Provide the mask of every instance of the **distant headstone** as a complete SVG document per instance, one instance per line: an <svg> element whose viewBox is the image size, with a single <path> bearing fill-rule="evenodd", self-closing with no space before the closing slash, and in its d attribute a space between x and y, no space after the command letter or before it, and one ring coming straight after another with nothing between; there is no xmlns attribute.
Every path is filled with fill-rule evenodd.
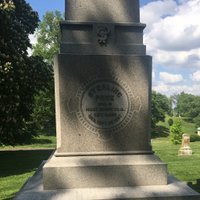
<svg viewBox="0 0 200 200"><path fill-rule="evenodd" d="M200 127L198 127L197 129L197 133L200 137Z"/></svg>
<svg viewBox="0 0 200 200"><path fill-rule="evenodd" d="M179 156L184 155L192 155L192 150L190 146L190 136L186 134L183 134L182 137L182 144L180 149L178 153L178 155L181 155Z"/></svg>

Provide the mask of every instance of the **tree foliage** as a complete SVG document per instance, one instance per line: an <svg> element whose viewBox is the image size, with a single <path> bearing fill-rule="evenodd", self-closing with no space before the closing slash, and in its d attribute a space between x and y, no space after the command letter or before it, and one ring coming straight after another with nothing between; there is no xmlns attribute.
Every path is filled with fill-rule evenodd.
<svg viewBox="0 0 200 200"><path fill-rule="evenodd" d="M59 49L60 37L60 29L59 22L64 19L63 18L62 14L58 11L52 12L54 11L50 12L45 12L47 13L43 16L43 20L39 23L39 27L36 33L37 41L36 45L33 46L33 55L38 55L43 57L45 61L46 62L52 65L53 63L53 59L55 54L58 53Z"/></svg>
<svg viewBox="0 0 200 200"><path fill-rule="evenodd" d="M43 58L44 61L52 68L54 56L59 51L60 31L59 23L63 18L62 14L58 11L53 12L48 12L43 16L43 20L39 24L36 34L37 42L33 47L33 55L37 55ZM44 134L46 135L51 134L55 134L55 111L54 104L55 106L54 99L54 84L52 78L48 83L49 86L48 89L41 91L35 96L34 101L34 107L33 112L31 115L31 119L29 123L29 130L31 130L35 133Z"/></svg>
<svg viewBox="0 0 200 200"><path fill-rule="evenodd" d="M36 134L49 135L54 135L55 133L55 110L53 102L52 104L52 99L54 99L53 94L53 93L50 88L49 89L43 90L41 90L35 95L34 100L34 104L33 111L31 115L31 118L28 124L27 125L27 130L28 130Z"/></svg>
<svg viewBox="0 0 200 200"><path fill-rule="evenodd" d="M165 117L166 114L171 115L172 112L171 103L170 99L165 96L165 95L158 93L154 91L152 93L152 107L151 105L152 113L152 127L155 127L156 123L160 121L164 121Z"/></svg>
<svg viewBox="0 0 200 200"><path fill-rule="evenodd" d="M197 126L200 126L200 96L196 96L191 94L188 94L183 92L175 96L176 101L176 105L175 110L177 114L183 117L187 117L191 119Z"/></svg>
<svg viewBox="0 0 200 200"><path fill-rule="evenodd" d="M27 48L31 46L28 35L33 33L38 24L39 20L37 13L33 11L29 4L27 4L25 0L0 0L0 73L0 114L1 112L0 121L0 143L4 143L13 144L23 142L31 138L32 134L27 134L25 130L26 123L29 119L33 108L33 99L38 90L45 87L45 83L51 76L51 72L40 57L28 57Z"/></svg>
<svg viewBox="0 0 200 200"><path fill-rule="evenodd" d="M182 140L182 136L183 132L182 127L181 120L178 120L174 122L174 123L170 128L170 137L173 144L180 144Z"/></svg>

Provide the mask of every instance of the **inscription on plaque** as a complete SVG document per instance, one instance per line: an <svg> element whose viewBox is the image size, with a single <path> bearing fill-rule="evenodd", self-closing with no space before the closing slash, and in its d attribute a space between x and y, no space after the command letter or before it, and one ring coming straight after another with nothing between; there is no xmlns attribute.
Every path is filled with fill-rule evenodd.
<svg viewBox="0 0 200 200"><path fill-rule="evenodd" d="M131 101L132 95L128 89L128 87L124 88L124 86L114 81L108 80L96 80L82 88L82 91L79 96L79 108L78 117L82 124L88 129L93 132L111 132L116 131L125 126L129 121L132 116L131 105Z"/></svg>

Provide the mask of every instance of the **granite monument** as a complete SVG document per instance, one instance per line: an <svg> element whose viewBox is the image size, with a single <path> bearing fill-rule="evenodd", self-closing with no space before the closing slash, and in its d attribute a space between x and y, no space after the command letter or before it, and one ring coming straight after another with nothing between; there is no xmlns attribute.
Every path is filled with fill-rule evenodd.
<svg viewBox="0 0 200 200"><path fill-rule="evenodd" d="M45 165L43 171L45 189L54 189L104 187L120 187L152 185L167 185L167 173L166 164L163 163L153 154L150 142L150 119L151 81L152 61L151 57L146 55L145 47L143 44L143 30L146 26L139 21L139 0L77 0L79 1L68 0L66 3L66 21L61 22L61 28L62 38L60 54L55 58L55 77L57 129L57 150L50 160Z"/></svg>

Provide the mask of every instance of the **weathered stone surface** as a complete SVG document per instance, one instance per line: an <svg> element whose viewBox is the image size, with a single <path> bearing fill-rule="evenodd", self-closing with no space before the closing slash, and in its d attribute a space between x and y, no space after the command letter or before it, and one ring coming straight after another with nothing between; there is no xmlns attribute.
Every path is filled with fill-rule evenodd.
<svg viewBox="0 0 200 200"><path fill-rule="evenodd" d="M133 56L129 55L125 56L115 55L116 56L80 55L69 55L59 54L55 65L56 85L56 97L57 137L58 141L57 148L57 154L62 153L78 155L79 154L111 154L151 152L150 137L150 107L151 85L151 57L145 56Z"/></svg>
<svg viewBox="0 0 200 200"><path fill-rule="evenodd" d="M75 200L115 200L119 199L123 200L127 199L132 200L199 200L200 198L198 193L194 191L184 183L178 181L172 177L168 177L168 185L163 185L159 186L159 185L146 186L128 187L113 187L83 188L73 189L51 190L43 190L42 177L42 171L40 168L33 177L31 177L14 199L15 200Z"/></svg>
<svg viewBox="0 0 200 200"><path fill-rule="evenodd" d="M146 55L146 48L143 44L143 30L145 27L145 25L140 23L106 23L100 22L102 23L92 22L81 22L63 21L61 24L61 53L69 54L73 54L78 55L76 54L87 55L108 55L125 54Z"/></svg>
<svg viewBox="0 0 200 200"><path fill-rule="evenodd" d="M156 156L152 155L107 155L103 156L99 155L100 156L87 156L65 157L53 157L48 161L43 169L44 177L44 189L50 190L53 189L77 188L118 187L143 186L146 185L167 185L167 175L166 164L160 161Z"/></svg>
<svg viewBox="0 0 200 200"><path fill-rule="evenodd" d="M81 21L88 22L86 21L111 22L139 22L139 0L87 0L66 0L65 6L66 4L65 13L66 15L65 19L68 20L77 21Z"/></svg>

